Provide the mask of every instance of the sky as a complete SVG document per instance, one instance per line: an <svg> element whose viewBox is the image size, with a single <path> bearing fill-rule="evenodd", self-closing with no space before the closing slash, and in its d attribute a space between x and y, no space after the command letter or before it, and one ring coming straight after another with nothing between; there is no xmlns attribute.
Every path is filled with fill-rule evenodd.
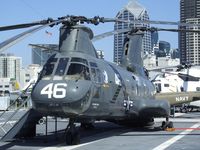
<svg viewBox="0 0 200 150"><path fill-rule="evenodd" d="M130 0L1 0L0 11L0 26L3 26L17 24L32 22L41 20L46 19L50 17L55 19L62 16L71 15L80 15L84 16L89 17L99 16L107 18L114 18L119 10L121 10ZM59 26L51 28L49 27L40 31L11 47L5 52L13 53L17 56L22 57L22 63L24 67L31 63L31 47L27 44L57 44L58 40ZM179 0L136 0L147 9L150 19L150 20L169 21L179 21ZM113 60L113 37L109 37L102 40L98 41L94 43L96 49L100 49L104 51L106 60L111 61ZM173 33L167 32L163 33L159 32L159 40L164 40L170 42L172 48L178 48L178 33ZM94 33L94 35L100 34L105 32L112 31L114 27L114 23L107 23L96 26L90 26ZM26 30L27 29L20 29L12 31L2 31L0 34L0 43L7 39ZM164 27L169 28L169 26L153 25L159 27ZM52 36L47 35L45 31L51 32ZM170 28L176 27L175 25Z"/></svg>

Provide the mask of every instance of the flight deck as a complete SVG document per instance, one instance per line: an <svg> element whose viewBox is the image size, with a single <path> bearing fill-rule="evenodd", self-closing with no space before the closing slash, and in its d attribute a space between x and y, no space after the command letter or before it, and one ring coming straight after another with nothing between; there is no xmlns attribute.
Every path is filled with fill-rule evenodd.
<svg viewBox="0 0 200 150"><path fill-rule="evenodd" d="M71 146L66 146L64 137L65 129L69 119L57 119L57 124L55 124L55 118L47 117L47 125L44 121L37 125L36 130L36 137L28 139L19 139L7 142L0 142L0 149L30 149L34 150L38 149L47 150L62 149L69 150L74 149L79 150L107 149L105 150L118 149L128 150L133 149L160 150L165 149L169 150L173 149L179 149L195 150L199 149L200 133L200 112L193 112L185 114L181 113L176 114L176 118L170 118L170 120L174 122L174 130L166 131L162 131L158 129L164 119L162 118L155 119L155 129L134 128L121 126L111 123L102 121L95 123L93 129L87 130L80 128L80 132L81 140L79 145ZM5 118L1 118L0 124L3 124ZM20 110L20 114L23 115L25 112L25 110ZM5 125L9 127L9 123ZM8 111L7 114L12 113ZM77 127L79 126L77 123ZM57 130L57 132L54 131Z"/></svg>

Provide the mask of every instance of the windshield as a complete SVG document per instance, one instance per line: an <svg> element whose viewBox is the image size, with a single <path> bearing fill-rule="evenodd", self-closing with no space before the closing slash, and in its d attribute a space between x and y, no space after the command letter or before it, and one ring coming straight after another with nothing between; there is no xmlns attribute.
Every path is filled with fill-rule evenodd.
<svg viewBox="0 0 200 150"><path fill-rule="evenodd" d="M55 54L51 56L46 63L43 68L41 72L40 78L44 76L51 76L53 72L55 65L56 64L58 59L56 57L55 59Z"/></svg>
<svg viewBox="0 0 200 150"><path fill-rule="evenodd" d="M56 70L55 75L63 76L65 72L67 65L69 59L67 58L60 58L58 65Z"/></svg>
<svg viewBox="0 0 200 150"><path fill-rule="evenodd" d="M71 80L80 80L78 79L83 80L90 80L90 74L89 69L86 65L75 63L71 63L67 72L67 74L66 79Z"/></svg>

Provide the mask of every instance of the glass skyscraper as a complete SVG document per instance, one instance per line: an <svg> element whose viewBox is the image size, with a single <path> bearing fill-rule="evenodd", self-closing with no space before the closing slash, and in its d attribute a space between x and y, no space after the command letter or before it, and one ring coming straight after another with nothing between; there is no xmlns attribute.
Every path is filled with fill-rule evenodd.
<svg viewBox="0 0 200 150"><path fill-rule="evenodd" d="M132 0L134 1L131 1L120 11L118 13L116 17L116 18L120 19L133 21L134 20L149 20L149 16L145 8L139 4L136 0ZM125 34L116 34L114 37L114 62L119 63L120 63L123 53L123 46L124 42ZM143 39L143 43L142 48L143 46L143 52L148 53L152 53L151 37L151 33L149 32L145 32ZM115 22L114 29L116 30L121 29L125 29L130 27L139 26L144 26L149 27L149 25L147 24L136 24L130 25L129 23L125 23L117 22L116 24Z"/></svg>
<svg viewBox="0 0 200 150"><path fill-rule="evenodd" d="M200 35L197 33L187 33L181 32L183 33L179 33L179 43L180 55L180 59L181 63L187 63L196 64L200 64ZM180 0L180 22L183 23L190 23L199 24L200 22L200 0ZM199 27L189 27L189 29L200 29ZM187 27L179 27L183 29Z"/></svg>

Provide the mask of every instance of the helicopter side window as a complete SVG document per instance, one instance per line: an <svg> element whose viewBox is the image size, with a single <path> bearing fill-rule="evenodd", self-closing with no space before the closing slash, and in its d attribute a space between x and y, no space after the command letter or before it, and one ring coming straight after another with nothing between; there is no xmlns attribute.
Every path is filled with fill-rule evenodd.
<svg viewBox="0 0 200 150"><path fill-rule="evenodd" d="M90 76L89 69L88 67L82 64L72 63L71 63L68 70L66 78L69 79L74 80L72 79L77 80L81 79L84 80L90 80Z"/></svg>
<svg viewBox="0 0 200 150"><path fill-rule="evenodd" d="M96 77L97 79L96 75L97 77L96 72L95 68L91 68L91 73L92 77L96 82Z"/></svg>
<svg viewBox="0 0 200 150"><path fill-rule="evenodd" d="M65 69L66 71L67 64L69 59L67 58L60 58L58 66L56 70L55 75L59 75L60 76L64 75Z"/></svg>
<svg viewBox="0 0 200 150"><path fill-rule="evenodd" d="M93 62L90 62L90 66L93 67L97 67L97 64Z"/></svg>
<svg viewBox="0 0 200 150"><path fill-rule="evenodd" d="M96 69L97 75L97 80L100 84L102 82L101 73L102 72L98 69Z"/></svg>
<svg viewBox="0 0 200 150"><path fill-rule="evenodd" d="M156 92L159 93L160 93L162 89L161 88L161 84L159 83L157 84L155 84Z"/></svg>
<svg viewBox="0 0 200 150"><path fill-rule="evenodd" d="M92 62L90 62L91 69L91 73L92 77L95 82L100 83L102 82L101 71L97 68L97 64Z"/></svg>

